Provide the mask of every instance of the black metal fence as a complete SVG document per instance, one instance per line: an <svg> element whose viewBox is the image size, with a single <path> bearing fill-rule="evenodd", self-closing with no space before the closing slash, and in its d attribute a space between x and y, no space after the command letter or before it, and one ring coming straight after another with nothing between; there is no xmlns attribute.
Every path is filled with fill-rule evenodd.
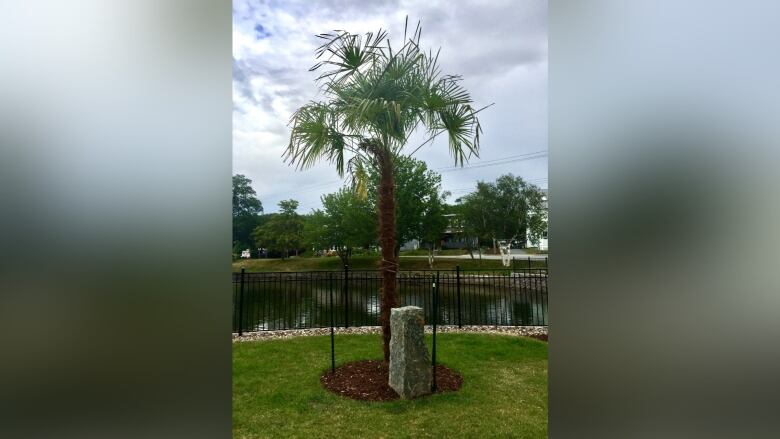
<svg viewBox="0 0 780 439"><path fill-rule="evenodd" d="M379 326L381 273L377 270L352 270L348 268L338 271L283 272L243 272L233 274L233 331L240 334L246 331L322 328L331 326L331 317L336 327L364 326ZM458 267L454 270L399 271L397 278L397 289L401 306L414 305L424 308L426 321L433 321L435 309L438 325L492 325L515 326L524 325L547 326L547 286L548 272L546 268L519 268L484 270L462 270ZM438 275L438 303L434 304L433 289Z"/></svg>

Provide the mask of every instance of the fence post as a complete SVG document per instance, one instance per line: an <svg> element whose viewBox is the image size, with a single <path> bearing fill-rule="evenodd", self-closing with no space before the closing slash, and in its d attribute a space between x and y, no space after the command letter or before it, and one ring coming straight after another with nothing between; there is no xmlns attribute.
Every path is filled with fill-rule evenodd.
<svg viewBox="0 0 780 439"><path fill-rule="evenodd" d="M432 320L433 331L432 340L432 392L437 391L436 374L436 329L438 317L438 294L439 272L437 269L435 280L433 284L433 294L432 303L433 301Z"/></svg>
<svg viewBox="0 0 780 439"><path fill-rule="evenodd" d="M545 270L549 269L548 268L548 257L545 257L544 262L545 260Z"/></svg>
<svg viewBox="0 0 780 439"><path fill-rule="evenodd" d="M238 328L239 336L243 336L243 305L244 285L245 269L242 267L240 275L240 291L239 295L238 318Z"/></svg>
<svg viewBox="0 0 780 439"><path fill-rule="evenodd" d="M330 309L330 330L331 352L331 364L332 372L335 372L335 355L334 332L334 322L333 305L334 307L333 298L333 272L329 272L329 287Z"/></svg>
<svg viewBox="0 0 780 439"><path fill-rule="evenodd" d="M457 302L457 307L458 327L462 329L462 312L461 300L460 277L460 268L458 264L456 267L456 280Z"/></svg>
<svg viewBox="0 0 780 439"><path fill-rule="evenodd" d="M530 256L527 257L528 263L529 274L530 274L531 266L531 260Z"/></svg>
<svg viewBox="0 0 780 439"><path fill-rule="evenodd" d="M348 265L345 264L344 269L344 303L345 311L344 309L345 327L348 328L349 326L349 316L348 312L349 304L349 289L348 291L349 270Z"/></svg>

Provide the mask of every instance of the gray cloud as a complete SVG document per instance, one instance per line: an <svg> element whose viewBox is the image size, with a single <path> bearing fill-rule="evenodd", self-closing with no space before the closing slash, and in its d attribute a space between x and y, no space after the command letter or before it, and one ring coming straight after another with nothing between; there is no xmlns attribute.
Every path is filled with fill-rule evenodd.
<svg viewBox="0 0 780 439"><path fill-rule="evenodd" d="M287 10L297 17L308 17L313 16L322 19L333 19L337 20L347 17L366 17L382 15L387 15L398 8L401 3L397 0L289 0L291 1L284 0L270 2L276 8L282 8Z"/></svg>

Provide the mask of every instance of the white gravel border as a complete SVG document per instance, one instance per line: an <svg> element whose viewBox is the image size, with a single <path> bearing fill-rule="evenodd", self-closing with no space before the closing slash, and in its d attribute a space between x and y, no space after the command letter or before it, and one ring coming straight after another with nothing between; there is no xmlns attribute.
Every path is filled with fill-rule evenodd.
<svg viewBox="0 0 780 439"><path fill-rule="evenodd" d="M548 328L545 326L490 326L464 325L462 329L455 325L444 325L442 326L437 326L437 333L482 333L521 336L538 335L548 334ZM240 336L234 332L233 336L233 342L257 341L298 337L305 336L321 336L330 334L330 327L321 328L269 331L245 332ZM375 326L364 326L362 327L334 328L334 334L381 334L381 327ZM432 333L432 326L429 325L424 328L426 333Z"/></svg>

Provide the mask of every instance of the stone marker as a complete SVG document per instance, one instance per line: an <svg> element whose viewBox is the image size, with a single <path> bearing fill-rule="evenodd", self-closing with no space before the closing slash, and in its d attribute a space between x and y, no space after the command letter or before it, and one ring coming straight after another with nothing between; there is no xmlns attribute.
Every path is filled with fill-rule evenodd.
<svg viewBox="0 0 780 439"><path fill-rule="evenodd" d="M422 308L411 306L391 309L391 329L389 375L389 386L395 390L402 398L407 399L430 393L432 380L431 375L431 363L427 348L424 342L424 314Z"/></svg>

